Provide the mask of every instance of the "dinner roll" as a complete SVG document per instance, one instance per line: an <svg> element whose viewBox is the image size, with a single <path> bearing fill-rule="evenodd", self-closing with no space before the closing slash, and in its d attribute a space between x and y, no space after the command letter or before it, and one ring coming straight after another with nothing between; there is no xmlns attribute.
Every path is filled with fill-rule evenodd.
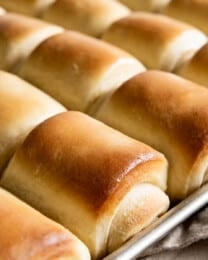
<svg viewBox="0 0 208 260"><path fill-rule="evenodd" d="M193 25L197 27L203 31L204 33L208 34L208 1L206 0L172 0L168 6L164 10L164 14L180 20L184 21Z"/></svg>
<svg viewBox="0 0 208 260"><path fill-rule="evenodd" d="M191 192L197 188L208 179L207 167L208 167L208 91L207 89L169 73L154 71L148 71L132 78L121 86L101 108L96 115L98 119L123 132L152 146L165 154L169 162L168 193L172 199L176 200L185 198Z"/></svg>
<svg viewBox="0 0 208 260"><path fill-rule="evenodd" d="M68 231L58 224L47 218L18 199L1 188L0 189L0 221L1 225L0 240L0 259L9 260L41 260L45 259L50 260L60 259L65 260L86 260L90 259L89 251L84 244Z"/></svg>
<svg viewBox="0 0 208 260"><path fill-rule="evenodd" d="M119 0L119 1L127 6L131 9L135 11L141 10L146 11L160 11L171 1L169 0Z"/></svg>
<svg viewBox="0 0 208 260"><path fill-rule="evenodd" d="M128 54L115 47L100 41L73 31L69 31L50 38L43 42L32 54L25 62L20 70L19 75L28 81L32 83L58 100L69 109L85 111L99 98L116 88L128 79L139 72L144 71L144 66Z"/></svg>
<svg viewBox="0 0 208 260"><path fill-rule="evenodd" d="M162 15L146 13L144 12L138 12L119 20L111 25L104 35L103 38L104 40L122 48L132 54L144 63L149 69L159 69L169 71L173 70L186 61L208 40L203 33L188 25Z"/></svg>
<svg viewBox="0 0 208 260"><path fill-rule="evenodd" d="M192 58L189 62L185 64L176 71L177 74L185 78L190 80L208 87L208 44L205 44Z"/></svg>
<svg viewBox="0 0 208 260"><path fill-rule="evenodd" d="M63 29L57 26L51 25L33 18L31 18L20 15L9 13L4 14L6 15L0 15L0 69L9 70L15 69L23 59L24 59L31 53L33 49L37 46L44 40L50 36L61 32Z"/></svg>
<svg viewBox="0 0 208 260"><path fill-rule="evenodd" d="M119 19L129 14L130 10L119 2L112 0L101 0L97 1L93 0L57 0L47 9L43 15L43 19L54 23L62 26L68 29L75 30L94 36L100 36L106 29L110 24Z"/></svg>
<svg viewBox="0 0 208 260"><path fill-rule="evenodd" d="M89 248L93 257L98 258L118 247L130 237L148 225L163 212L167 210L169 202L168 198L163 191L166 187L167 163L163 155L146 145L128 137L119 132L88 116L79 112L66 112L47 120L31 132L10 163L1 180L2 185L47 215L56 220L68 228L83 241Z"/></svg>
<svg viewBox="0 0 208 260"><path fill-rule="evenodd" d="M41 14L45 8L46 8L56 0L0 0L0 5L9 11L20 13L32 16L37 16L41 15Z"/></svg>
<svg viewBox="0 0 208 260"><path fill-rule="evenodd" d="M17 148L31 129L38 124L47 118L58 113L65 111L65 108L63 107L54 100L31 85L25 82L19 78L11 74L4 72L0 71L0 176L2 171Z"/></svg>

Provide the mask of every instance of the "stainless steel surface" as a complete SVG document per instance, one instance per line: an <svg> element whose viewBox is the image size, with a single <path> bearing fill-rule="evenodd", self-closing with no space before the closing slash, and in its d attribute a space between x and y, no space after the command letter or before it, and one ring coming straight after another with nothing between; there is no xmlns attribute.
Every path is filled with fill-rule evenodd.
<svg viewBox="0 0 208 260"><path fill-rule="evenodd" d="M156 221L150 226L142 232L136 235L130 240L126 243L120 248L111 254L104 258L104 260L127 260L134 259L140 256L143 251L156 242L160 240L166 235L174 228L192 215L208 203L208 184L206 184L191 195L176 206L167 212L164 216L160 218Z"/></svg>

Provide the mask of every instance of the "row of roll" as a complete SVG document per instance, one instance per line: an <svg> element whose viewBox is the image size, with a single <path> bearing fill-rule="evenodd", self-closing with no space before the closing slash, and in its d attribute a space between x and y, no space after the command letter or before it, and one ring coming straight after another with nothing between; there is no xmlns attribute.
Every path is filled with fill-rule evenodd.
<svg viewBox="0 0 208 260"><path fill-rule="evenodd" d="M0 259L90 259L88 247L92 258L98 259L115 250L136 233L145 228L169 208L169 198L173 201L180 201L208 180L207 159L208 113L207 105L208 91L205 87L170 73L175 72L185 77L192 76L200 70L202 77L196 76L196 83L203 78L206 86L207 36L198 29L163 15L142 12L132 13L116 1L112 1L111 10L120 6L126 11L122 19L114 18L108 24L103 31L98 33L100 40L74 31L69 31L58 25L51 24L42 20L2 11L0 17L0 68L5 71L0 71L0 169L1 173L0 220L1 225L0 238ZM93 26L99 25L98 19L102 4L107 8L111 1L55 1L19 1L19 5L16 1L0 1L0 5L10 10L43 17L51 10L52 17L58 17L64 21L72 17L67 8L61 9L66 3L78 21L74 22L82 28L86 28L94 22ZM65 228L42 215L4 190L8 190L48 217L63 225ZM80 240L70 233L66 228L74 233ZM84 16L82 11L89 14Z"/></svg>
<svg viewBox="0 0 208 260"><path fill-rule="evenodd" d="M71 30L77 30L97 37L103 34L107 27L115 21L125 16L130 14L131 11L145 11L158 13L162 13L166 15L185 22L195 26L207 34L208 31L207 26L207 16L208 6L206 0L160 0L118 0L120 1L112 0L102 0L98 1L88 0L77 1L69 0L45 0L41 1L35 0L12 0L8 1L4 0L0 0L0 5L10 11L36 17L59 25Z"/></svg>
<svg viewBox="0 0 208 260"><path fill-rule="evenodd" d="M37 77L46 83L45 91L54 96L47 87L62 95L54 99L32 85L12 74L1 71L0 76L0 109L1 131L0 138L1 150L0 157L1 179L0 183L3 188L11 192L47 216L64 226L76 235L78 239L63 227L48 219L1 188L1 212L0 257L4 259L66 259L90 259L90 253L92 258L100 258L116 249L137 232L141 230L168 209L169 200L165 193L167 177L167 162L164 156L152 148L128 137L85 115L77 112L66 112L66 108L55 100L59 100L69 108L76 110L87 111L89 107L97 107L106 94L110 92L138 72L145 70L144 66L129 54L106 43L72 31L65 32L61 27L48 24L42 21L12 13L2 13L0 21L2 44L1 69L18 74L23 73L23 67L37 49L43 44L45 56L42 52L37 60L44 60L44 68L40 65L31 65L33 73L36 66L44 73ZM28 137L42 126L46 128L34 143L34 148L30 143L28 152L22 152L23 157L27 154L30 158L25 158L23 163L15 162ZM39 155L43 165L35 159ZM19 215L16 219L17 207ZM8 218L8 213L13 218Z"/></svg>
<svg viewBox="0 0 208 260"><path fill-rule="evenodd" d="M206 31L202 32L188 24L184 23L160 14L154 14L141 12L137 13L136 12L115 21L105 29L102 33L101 39L127 51L141 62L149 69L156 69L174 72L184 77L195 81L200 84L206 85L207 40ZM11 13L9 19L8 16L1 16L2 52L4 48L0 69L14 70L16 65L44 40L55 34L64 30L62 27L44 22L39 20L16 15ZM86 28L86 24L91 23L85 16L79 28ZM95 13L88 15L95 20L95 24L99 23ZM81 9L80 13L85 8L85 3L77 4ZM74 13L73 6L69 0L65 0ZM10 28L10 35L4 29L9 26ZM66 12L68 17L72 20L72 16ZM82 19L77 14L75 19ZM201 77L196 77L199 72ZM76 28L71 29L82 31ZM109 5L112 1L107 1ZM7 41L6 46L3 41ZM89 2L92 0L84 0Z"/></svg>
<svg viewBox="0 0 208 260"><path fill-rule="evenodd" d="M11 13L8 13L0 16L1 36L0 51L1 49L0 68L6 70L19 74L37 86L44 85L43 81L45 77L40 77L41 72L45 74L53 70L53 63L62 64L64 61L69 70L71 66L72 74L76 74L78 78L74 84L79 84L80 76L80 70L87 64L86 59L91 63L87 67L88 73L95 73L95 78L100 72L101 80L97 79L97 83L101 92L105 92L118 86L136 73L144 71L146 66L149 69L159 69L167 71L174 71L181 76L194 81L200 84L207 85L207 75L206 70L208 57L207 52L207 38L203 33L196 29L161 15L142 13L135 13L114 23L106 32L102 37L106 42L83 35L77 32L68 31L63 34L64 29L55 25L46 23L39 20ZM77 104L70 106L60 97L61 100L68 108L82 110L86 109ZM55 56L56 62L49 52L43 50L50 47ZM107 44L108 42L126 50L123 51ZM79 55L81 52L85 53L85 59L79 60ZM45 56L42 60L35 61L39 55ZM102 88L102 82L107 82L108 87ZM31 76L29 70L29 63L33 66ZM62 75L63 79L62 85L68 81L63 78L67 75ZM64 74L61 65L58 69ZM43 90L48 91L44 86L40 86ZM67 59L63 59L64 55L68 55ZM44 68L44 72L40 69L40 65ZM124 36L129 39L123 41ZM85 82L87 86L88 74ZM34 67L33 62L39 65ZM89 72L91 67L94 72ZM97 95L101 94L96 89ZM37 50L30 55L35 48ZM48 64L46 66L46 60L48 60ZM125 73L121 73L124 68ZM92 99L97 99L97 97L92 97ZM69 81L73 77L69 77ZM120 74L118 78L117 73Z"/></svg>

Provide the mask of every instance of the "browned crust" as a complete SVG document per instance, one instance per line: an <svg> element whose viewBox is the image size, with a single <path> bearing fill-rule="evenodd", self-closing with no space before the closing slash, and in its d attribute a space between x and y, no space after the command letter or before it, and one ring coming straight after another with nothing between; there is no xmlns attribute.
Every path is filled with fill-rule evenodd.
<svg viewBox="0 0 208 260"><path fill-rule="evenodd" d="M207 16L208 10L208 1L206 0L172 0L165 10L164 9L164 14L168 15L191 24L197 27L207 33L208 33L207 25L208 19L208 14Z"/></svg>
<svg viewBox="0 0 208 260"><path fill-rule="evenodd" d="M151 148L116 131L93 119L83 114L76 112L66 112L50 119L46 121L37 128L30 134L17 154L18 159L23 163L28 164L31 169L32 165L33 171L29 173L35 178L40 174L53 185L61 187L63 192L67 192L67 190L71 190L75 192L90 204L96 211L102 207L113 195L116 192L120 193L117 198L118 202L132 186L139 182L154 182L157 177L161 175L161 164L165 169L166 162L163 156ZM121 194L119 190L122 190Z"/></svg>
<svg viewBox="0 0 208 260"><path fill-rule="evenodd" d="M14 38L18 40L37 31L50 25L37 19L32 18L12 13L7 13L4 15L0 16L0 37L6 39L4 40L9 40Z"/></svg>
<svg viewBox="0 0 208 260"><path fill-rule="evenodd" d="M119 106L125 105L131 107L132 111L142 109L155 124L165 131L184 151L184 156L193 162L201 151L208 145L208 89L169 73L154 71L149 71L136 76L127 82L123 84L123 86L114 93L113 98L114 102L119 102Z"/></svg>
<svg viewBox="0 0 208 260"><path fill-rule="evenodd" d="M55 8L60 8L63 10L65 9L66 14L70 14L70 11L72 15L78 15L78 16L83 13L83 9L86 13L87 14L95 14L98 16L103 14L103 11L106 15L106 10L110 10L110 7L119 7L123 6L118 3L115 4L115 2L110 0L111 1L105 0L96 1L92 0L76 0L78 1L70 0L58 0L52 5L54 9Z"/></svg>
<svg viewBox="0 0 208 260"><path fill-rule="evenodd" d="M1 224L0 241L0 258L13 260L18 259L25 259L27 258L33 260L60 257L66 259L69 257L75 257L82 254L77 247L81 242L65 229L51 220L50 220L16 198L2 189L0 189L0 220ZM85 253L87 258L87 249Z"/></svg>
<svg viewBox="0 0 208 260"><path fill-rule="evenodd" d="M135 33L135 38L137 33L139 33L140 37L144 37L148 41L157 43L167 43L174 39L182 33L187 30L191 29L192 27L188 25L163 15L146 13L144 12L136 12L119 20L112 25L109 30L113 30L128 31L128 33Z"/></svg>
<svg viewBox="0 0 208 260"><path fill-rule="evenodd" d="M136 57L148 67L154 69L171 70L186 58L195 48L184 49L185 39L183 37L187 33L194 33L198 34L199 38L203 37L201 33L192 27L184 23L163 15L146 13L144 12L136 12L113 23L106 31L103 36L104 40L124 49ZM180 40L184 42L179 44ZM205 35L204 40L205 42Z"/></svg>
<svg viewBox="0 0 208 260"><path fill-rule="evenodd" d="M172 10L170 9L174 10L177 13L178 10L180 15L180 11L189 13L188 12L192 11L194 16L194 12L196 12L198 14L206 14L207 16L208 4L207 0L175 0L171 0L170 4L167 7L167 14L169 9Z"/></svg>
<svg viewBox="0 0 208 260"><path fill-rule="evenodd" d="M125 52L111 45L87 36L81 34L77 32L69 31L64 33L53 36L48 39L38 46L31 56L28 61L29 62L34 60L38 65L43 63L46 69L48 67L58 71L62 70L66 65L73 64L78 66L77 71L81 70L84 78L87 73L89 76L94 75L94 77L104 70L107 66L112 64L115 61L122 56L127 57L131 56Z"/></svg>
<svg viewBox="0 0 208 260"><path fill-rule="evenodd" d="M127 53L109 44L77 32L69 31L49 38L37 47L31 55L25 62L19 71L19 75L30 82L57 99L60 102L70 109L81 110L85 110L98 98L102 96L111 89L117 87L116 79L120 80L123 76L121 78L118 72L114 72L115 68L124 67L125 61L128 67L128 63L135 63L135 67L137 68L137 60ZM138 70L142 67L139 63L138 65ZM126 75L128 78L129 72Z"/></svg>
<svg viewBox="0 0 208 260"><path fill-rule="evenodd" d="M76 30L92 35L96 36L100 36L107 27L114 21L126 15L130 12L127 7L116 1L102 0L97 1L91 0L59 0L54 2L46 11L43 16L43 20L44 19L51 21L64 27L68 29Z"/></svg>

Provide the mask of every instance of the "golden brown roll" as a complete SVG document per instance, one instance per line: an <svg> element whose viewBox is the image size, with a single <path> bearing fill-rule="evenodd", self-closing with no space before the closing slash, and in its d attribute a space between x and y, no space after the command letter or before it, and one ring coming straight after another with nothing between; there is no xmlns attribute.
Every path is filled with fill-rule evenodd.
<svg viewBox="0 0 208 260"><path fill-rule="evenodd" d="M45 259L50 260L73 260L85 260L90 259L89 251L82 242L63 227L44 216L1 188L0 189L0 221L1 225L0 240L0 259L5 260L41 260Z"/></svg>
<svg viewBox="0 0 208 260"><path fill-rule="evenodd" d="M128 54L115 47L100 41L76 32L69 31L64 33L54 36L43 42L24 63L20 71L19 75L28 81L34 84L58 100L68 108L74 110L86 111L90 105L94 104L97 99L116 88L125 81L137 73L145 70L143 65L134 58Z"/></svg>
<svg viewBox="0 0 208 260"><path fill-rule="evenodd" d="M50 36L62 32L63 30L62 28L54 25L51 25L45 22L40 21L34 18L31 18L20 15L9 13L4 14L6 15L0 15L0 69L9 70L15 69L16 66L31 53L33 49L37 46L44 40Z"/></svg>
<svg viewBox="0 0 208 260"><path fill-rule="evenodd" d="M79 31L96 37L101 35L106 29L111 24L115 21L129 14L130 10L119 2L112 0L101 0L97 1L93 0L57 0L45 11L43 15L43 19L54 23L62 26L68 29Z"/></svg>
<svg viewBox="0 0 208 260"><path fill-rule="evenodd" d="M153 11L157 12L164 8L170 1L171 0L119 0L119 1L127 6L131 9L135 11L141 10L146 11Z"/></svg>
<svg viewBox="0 0 208 260"><path fill-rule="evenodd" d="M186 24L165 16L161 15L142 12L138 12L121 19L111 25L104 35L103 39L129 52L140 60L150 69L158 69L171 71L178 67L181 64L188 60L207 40L206 36L198 30Z"/></svg>
<svg viewBox="0 0 208 260"><path fill-rule="evenodd" d="M134 77L127 82L123 84L101 108L96 115L98 119L123 132L152 146L165 154L169 162L168 193L172 199L182 199L208 179L207 169L208 165L208 91L207 89L169 73L154 71L149 71Z"/></svg>
<svg viewBox="0 0 208 260"><path fill-rule="evenodd" d="M190 80L208 87L208 44L205 44L192 58L189 62L185 64L176 71L177 74L185 78Z"/></svg>
<svg viewBox="0 0 208 260"><path fill-rule="evenodd" d="M164 9L164 14L172 17L177 19L191 24L195 26L201 30L205 33L208 34L208 1L206 0L172 0L168 6Z"/></svg>
<svg viewBox="0 0 208 260"><path fill-rule="evenodd" d="M19 78L11 74L4 72L0 71L0 173L7 163L15 151L18 145L23 141L25 137L32 128L47 118L58 113L65 111L65 108L58 103L54 100L31 85L25 82Z"/></svg>
<svg viewBox="0 0 208 260"><path fill-rule="evenodd" d="M93 257L100 257L119 246L130 237L145 227L168 208L169 200L163 191L166 187L167 163L163 155L144 144L132 139L94 119L79 112L66 112L47 120L31 132L12 160L5 172L1 181L2 185L47 215L56 220L68 228L83 241L89 248Z"/></svg>
<svg viewBox="0 0 208 260"><path fill-rule="evenodd" d="M0 0L0 5L9 11L20 13L32 16L39 16L44 10L46 8L52 3L56 0Z"/></svg>

